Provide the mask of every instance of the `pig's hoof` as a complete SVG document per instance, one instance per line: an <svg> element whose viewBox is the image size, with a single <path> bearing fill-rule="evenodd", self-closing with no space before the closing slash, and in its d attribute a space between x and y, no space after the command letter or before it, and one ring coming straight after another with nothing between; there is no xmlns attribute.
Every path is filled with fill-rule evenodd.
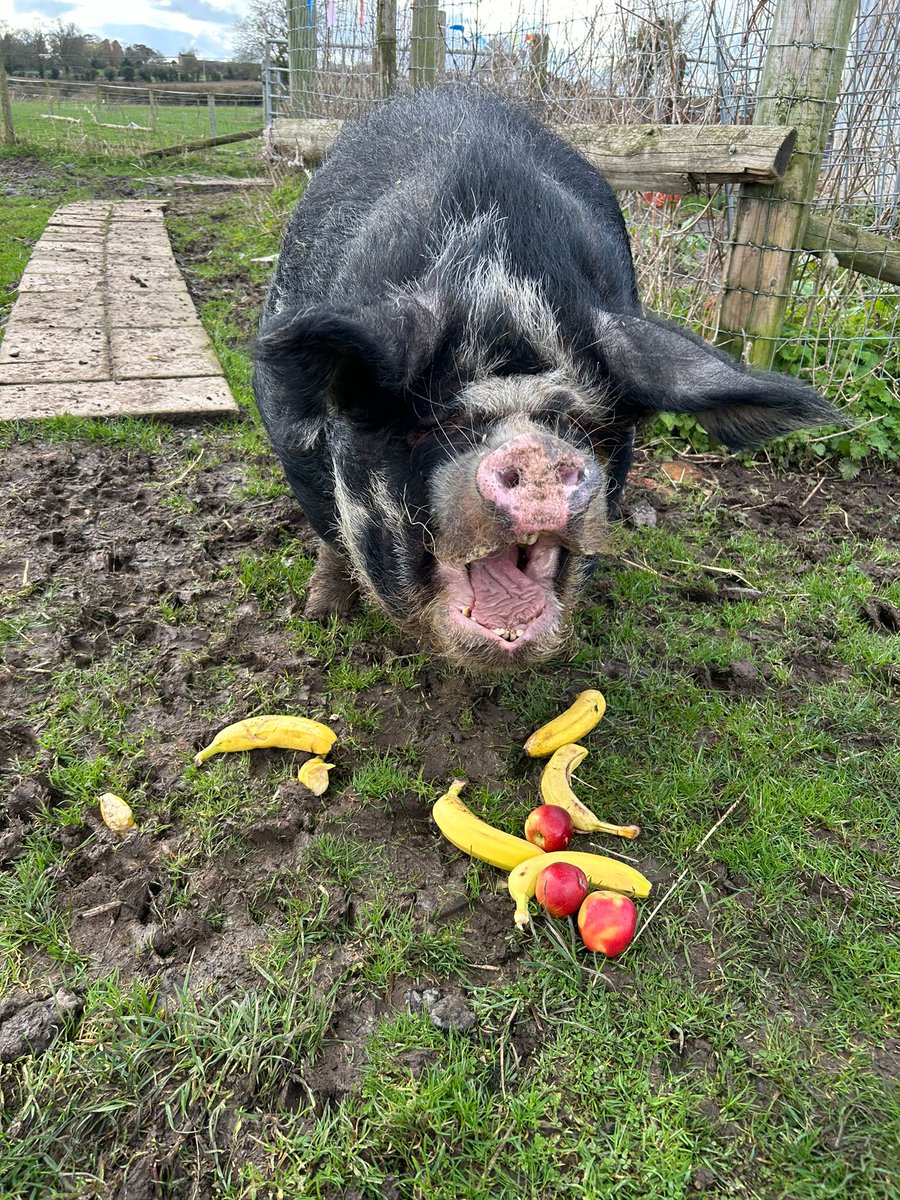
<svg viewBox="0 0 900 1200"><path fill-rule="evenodd" d="M323 620L335 616L345 616L353 609L359 594L358 587L350 575L345 560L329 547L323 546L320 551L316 568L311 578L304 613L308 619Z"/></svg>

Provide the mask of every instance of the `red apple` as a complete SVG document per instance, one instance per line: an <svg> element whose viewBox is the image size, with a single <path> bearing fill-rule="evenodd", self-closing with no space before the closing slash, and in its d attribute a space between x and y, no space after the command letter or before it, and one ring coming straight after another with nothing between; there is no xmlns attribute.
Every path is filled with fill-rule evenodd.
<svg viewBox="0 0 900 1200"><path fill-rule="evenodd" d="M588 949L602 953L609 957L616 957L631 943L635 931L637 912L631 898L609 890L598 890L587 895L579 910L577 921L580 934Z"/></svg>
<svg viewBox="0 0 900 1200"><path fill-rule="evenodd" d="M563 917L571 915L578 911L588 893L589 884L585 875L579 868L567 863L553 863L542 871L537 880L535 897L549 915L556 917Z"/></svg>
<svg viewBox="0 0 900 1200"><path fill-rule="evenodd" d="M526 839L548 853L563 851L568 847L574 832L574 828L571 817L565 809L559 806L546 804L538 807L531 812L525 822L524 830Z"/></svg>

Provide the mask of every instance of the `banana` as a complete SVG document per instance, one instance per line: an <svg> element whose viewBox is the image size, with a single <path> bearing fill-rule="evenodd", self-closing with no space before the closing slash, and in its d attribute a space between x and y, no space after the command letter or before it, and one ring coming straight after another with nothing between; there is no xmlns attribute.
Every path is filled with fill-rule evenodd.
<svg viewBox="0 0 900 1200"><path fill-rule="evenodd" d="M564 745L576 742L598 724L606 710L606 702L601 692L591 689L581 692L570 707L554 719L530 735L523 748L530 757L547 757Z"/></svg>
<svg viewBox="0 0 900 1200"><path fill-rule="evenodd" d="M444 836L460 850L495 867L508 871L527 860L541 855L540 849L529 842L494 828L476 816L458 797L465 784L464 780L454 780L445 794L436 801L432 810L432 816Z"/></svg>
<svg viewBox="0 0 900 1200"><path fill-rule="evenodd" d="M109 829L116 833L125 833L136 826L131 807L120 797L112 793L105 793L99 797L100 814L102 819Z"/></svg>
<svg viewBox="0 0 900 1200"><path fill-rule="evenodd" d="M298 774L298 781L311 792L318 796L323 795L328 788L329 780L329 772L333 769L334 764L326 762L320 757L313 757L305 762L300 768Z"/></svg>
<svg viewBox="0 0 900 1200"><path fill-rule="evenodd" d="M640 834L640 826L622 826L609 823L600 819L576 797L571 788L571 776L573 771L584 759L588 752L585 747L575 744L566 744L555 751L543 769L540 786L543 800L547 804L561 807L569 812L575 830L584 833L600 832L632 839Z"/></svg>
<svg viewBox="0 0 900 1200"><path fill-rule="evenodd" d="M240 721L225 728L218 733L211 743L196 755L194 764L199 765L212 755L223 752L248 750L262 748L279 748L300 750L318 755L327 754L331 749L337 736L329 727L317 721L291 715L266 715Z"/></svg>
<svg viewBox="0 0 900 1200"><path fill-rule="evenodd" d="M522 863L510 872L508 883L509 892L516 905L515 922L519 928L527 926L530 920L528 905L535 892L538 877L544 869L554 863L567 863L580 868L593 886L621 893L638 898L646 898L650 893L652 885L642 874L625 864L601 855L586 853L563 851L538 856Z"/></svg>

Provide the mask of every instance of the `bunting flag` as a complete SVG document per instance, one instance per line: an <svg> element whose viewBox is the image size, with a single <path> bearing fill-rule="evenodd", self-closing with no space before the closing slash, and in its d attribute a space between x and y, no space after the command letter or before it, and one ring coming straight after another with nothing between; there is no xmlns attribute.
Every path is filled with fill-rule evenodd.
<svg viewBox="0 0 900 1200"><path fill-rule="evenodd" d="M361 30L364 26L364 0L360 0L359 13L359 23Z"/></svg>
<svg viewBox="0 0 900 1200"><path fill-rule="evenodd" d="M330 29L335 25L335 0L327 0L326 9L326 20L327 28Z"/></svg>

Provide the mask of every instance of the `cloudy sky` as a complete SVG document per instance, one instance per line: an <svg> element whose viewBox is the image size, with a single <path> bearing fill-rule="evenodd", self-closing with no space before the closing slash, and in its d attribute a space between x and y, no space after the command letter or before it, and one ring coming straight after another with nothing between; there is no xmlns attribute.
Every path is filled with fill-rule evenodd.
<svg viewBox="0 0 900 1200"><path fill-rule="evenodd" d="M144 43L171 57L183 49L194 48L201 56L215 58L230 57L233 24L245 12L246 0L0 0L0 20L17 27L36 24L54 24L59 19L66 23L72 22L83 30L101 37L116 38L123 44Z"/></svg>

